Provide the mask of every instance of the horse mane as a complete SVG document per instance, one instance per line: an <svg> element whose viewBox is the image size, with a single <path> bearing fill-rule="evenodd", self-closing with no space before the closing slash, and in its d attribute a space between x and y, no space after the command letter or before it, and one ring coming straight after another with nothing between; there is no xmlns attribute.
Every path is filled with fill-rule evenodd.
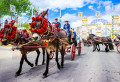
<svg viewBox="0 0 120 82"><path fill-rule="evenodd" d="M96 35L94 34L88 34L94 36Z"/></svg>

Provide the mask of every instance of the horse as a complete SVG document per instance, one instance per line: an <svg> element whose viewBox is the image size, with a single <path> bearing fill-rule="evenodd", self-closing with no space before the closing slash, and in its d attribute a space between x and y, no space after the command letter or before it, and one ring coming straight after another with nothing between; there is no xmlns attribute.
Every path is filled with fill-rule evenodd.
<svg viewBox="0 0 120 82"><path fill-rule="evenodd" d="M86 41L84 38L82 40L85 47L87 44L88 48L91 44L91 41L89 39L88 41L88 37Z"/></svg>
<svg viewBox="0 0 120 82"><path fill-rule="evenodd" d="M106 37L102 37L96 36L93 34L89 34L89 35L88 39L91 40L92 40L93 44L93 53L97 48L99 52L100 50L99 44L104 44L106 46L105 51L108 52L109 52L109 48L110 50L114 50L114 46L113 46L111 38ZM98 49L97 47L98 45Z"/></svg>
<svg viewBox="0 0 120 82"><path fill-rule="evenodd" d="M56 53L56 57L55 60L57 64L58 69L63 68L64 66L64 57L66 46L66 44L68 44L72 42L72 36L70 39L71 41L68 40L67 32L63 29L62 28L59 32L59 28L54 28L56 30L52 30L53 28L52 26L49 21L46 23L48 23L47 27L44 31L43 33L39 30L43 28L42 26L46 26L43 24L47 24L43 22L43 21L47 19L44 18L48 11L48 8L47 10L43 12L44 13L38 15L38 17L36 17L36 19L31 22L33 23L30 23L30 24L32 28L29 30L34 31L36 31L34 32L39 35L37 37L41 38L39 39L41 40L45 40L47 42L47 46L45 48L47 54L46 67L45 72L43 74L44 77L47 77L49 70L49 57L50 53L49 51L50 49L54 49ZM60 51L61 55L61 65L59 64L58 55L58 51ZM37 18L39 18L42 20L37 20ZM35 23L37 24L34 24ZM32 30L33 29L35 30Z"/></svg>
<svg viewBox="0 0 120 82"><path fill-rule="evenodd" d="M13 38L10 42L6 35L10 35L11 33L12 28L11 27L7 28L4 28L4 32L3 37L1 41L3 44L8 45L6 44L10 43L14 46L16 46L12 48L13 51L16 47L17 46L22 46L26 44L27 43L29 43L29 41L34 41L34 38L32 37L27 38L20 36L21 34L19 30L16 30L16 33L14 39ZM35 52L37 52L37 56L35 62L36 67L38 65L38 61L40 53L39 48L32 48L30 49L19 49L20 53L21 51L22 56L20 61L20 65L18 71L17 71L15 76L19 76L22 70L22 67L24 60L28 63L27 64L31 66L31 67L35 66L30 62L28 61L27 56L27 52L37 51ZM46 49L42 48L43 52L43 58L42 65L46 64L45 63L45 50ZM14 22L15 24L15 22L14 20L11 25L12 27ZM22 40L22 44L21 41L20 40ZM43 43L44 42L40 43L43 44ZM28 45L29 46L32 44Z"/></svg>

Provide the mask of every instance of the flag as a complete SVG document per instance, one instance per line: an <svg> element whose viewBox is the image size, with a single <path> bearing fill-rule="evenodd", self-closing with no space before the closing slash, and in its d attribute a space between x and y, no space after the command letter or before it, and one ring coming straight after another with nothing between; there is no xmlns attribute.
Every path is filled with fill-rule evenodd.
<svg viewBox="0 0 120 82"><path fill-rule="evenodd" d="M96 17L100 17L100 11L96 11Z"/></svg>
<svg viewBox="0 0 120 82"><path fill-rule="evenodd" d="M10 12L14 12L15 14L16 10L14 5L10 5Z"/></svg>
<svg viewBox="0 0 120 82"><path fill-rule="evenodd" d="M82 12L78 12L78 15L81 19L83 14Z"/></svg>

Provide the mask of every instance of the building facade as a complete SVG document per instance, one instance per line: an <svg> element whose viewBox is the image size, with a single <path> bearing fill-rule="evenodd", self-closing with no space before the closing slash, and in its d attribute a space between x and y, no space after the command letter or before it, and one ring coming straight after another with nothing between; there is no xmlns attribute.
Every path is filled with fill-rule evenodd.
<svg viewBox="0 0 120 82"><path fill-rule="evenodd" d="M115 15L113 16L112 17L112 23L110 23L106 20L105 19L101 19L100 17L94 20L89 24L88 23L89 19L88 21L87 17L83 17L82 20L82 25L76 28L78 29L76 29L77 31L78 38L79 37L86 39L87 38L89 34L95 34L96 36L105 37L113 37L113 34L117 34L115 33L120 34L120 28L119 19L119 15Z"/></svg>

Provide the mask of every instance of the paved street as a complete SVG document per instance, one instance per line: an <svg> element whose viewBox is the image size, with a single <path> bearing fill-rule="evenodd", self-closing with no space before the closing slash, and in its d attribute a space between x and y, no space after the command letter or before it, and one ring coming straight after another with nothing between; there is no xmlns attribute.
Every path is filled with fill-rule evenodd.
<svg viewBox="0 0 120 82"><path fill-rule="evenodd" d="M19 52L20 51L13 51L9 50L12 48L8 47L0 47L0 82L120 82L120 55L116 50L108 52L109 53L104 52L104 48L105 47L101 46L101 51L99 52L92 52L92 47L82 47L82 52L81 56L78 56L76 53L76 57L74 61L71 61L71 57L68 53L65 57L65 64L63 69L58 70L55 62L54 59L50 61L50 65L48 77L43 79L42 76L42 75L45 70L45 65L41 65L42 57L42 55L40 55L39 62L38 66L32 68L25 63L27 62L24 62L22 73L20 76L16 77L15 78L15 73L18 69L21 56ZM27 55L29 60L34 63L35 61L36 55L37 57L36 52L31 52L33 53L28 53L28 55Z"/></svg>

